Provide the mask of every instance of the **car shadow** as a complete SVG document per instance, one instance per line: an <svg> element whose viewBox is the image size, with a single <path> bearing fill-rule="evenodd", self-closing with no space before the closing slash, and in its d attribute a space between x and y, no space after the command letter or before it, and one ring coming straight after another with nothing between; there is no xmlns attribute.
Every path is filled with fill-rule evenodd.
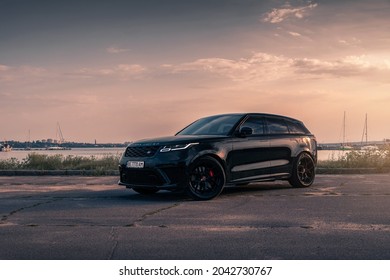
<svg viewBox="0 0 390 280"><path fill-rule="evenodd" d="M248 194L249 195L257 194L259 195L266 192L271 192L280 190L285 189L292 189L291 185L285 182L265 182L263 183L254 183L242 186L226 186L222 192L219 196L213 199L214 200L219 198L239 196ZM139 194L131 190L127 190L129 193L121 197L121 199L128 200L134 200L153 203L154 202L182 202L189 201L187 202L195 201L184 192L180 192L160 191L154 194L148 195Z"/></svg>
<svg viewBox="0 0 390 280"><path fill-rule="evenodd" d="M292 188L290 184L283 182L266 182L262 183L254 183L242 186L231 186L225 187L224 191L220 194L223 196L224 195L228 195L230 196L246 194L261 193L273 191L277 191L283 189L288 189Z"/></svg>
<svg viewBox="0 0 390 280"><path fill-rule="evenodd" d="M192 199L184 193L175 193L168 191L160 191L154 194L146 195L137 193L132 191L132 192L127 195L122 197L122 199L135 201L134 200L153 203L154 202L174 202L191 201Z"/></svg>

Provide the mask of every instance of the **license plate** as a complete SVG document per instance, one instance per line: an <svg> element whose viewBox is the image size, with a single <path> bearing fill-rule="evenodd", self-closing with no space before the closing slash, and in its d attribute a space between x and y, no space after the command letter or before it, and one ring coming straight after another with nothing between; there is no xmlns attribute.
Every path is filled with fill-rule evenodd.
<svg viewBox="0 0 390 280"><path fill-rule="evenodd" d="M128 161L127 163L127 167L130 168L144 168L144 162L142 161Z"/></svg>

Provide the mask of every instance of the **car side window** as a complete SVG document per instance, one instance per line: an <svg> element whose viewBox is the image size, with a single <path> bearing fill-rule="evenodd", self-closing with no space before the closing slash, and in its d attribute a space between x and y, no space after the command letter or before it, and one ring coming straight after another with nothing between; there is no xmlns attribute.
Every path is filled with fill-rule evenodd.
<svg viewBox="0 0 390 280"><path fill-rule="evenodd" d="M288 126L289 130L291 134L307 134L308 132L302 124L297 122L294 122L286 120L286 122Z"/></svg>
<svg viewBox="0 0 390 280"><path fill-rule="evenodd" d="M251 116L240 126L243 127L248 127L252 128L253 131L253 135L261 135L265 134L265 126L264 119L263 117Z"/></svg>
<svg viewBox="0 0 390 280"><path fill-rule="evenodd" d="M288 127L286 123L283 119L277 118L267 118L267 120L268 130L269 134L288 134L289 132Z"/></svg>

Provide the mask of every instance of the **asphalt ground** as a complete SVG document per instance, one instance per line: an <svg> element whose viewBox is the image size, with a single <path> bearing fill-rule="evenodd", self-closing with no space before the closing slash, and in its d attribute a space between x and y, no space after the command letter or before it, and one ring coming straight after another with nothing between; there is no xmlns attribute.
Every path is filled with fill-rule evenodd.
<svg viewBox="0 0 390 280"><path fill-rule="evenodd" d="M0 260L23 260L36 259L40 260L123 259L150 260L167 259L194 260L213 259L231 259L248 260L252 259L323 260L371 260L390 259L390 174L370 174L365 175L318 175L312 187L300 189L291 188L286 182L272 182L252 184L245 187L226 188L220 196L210 201L194 201L183 195L163 191L151 196L143 196L117 185L117 177L41 176L0 176Z"/></svg>

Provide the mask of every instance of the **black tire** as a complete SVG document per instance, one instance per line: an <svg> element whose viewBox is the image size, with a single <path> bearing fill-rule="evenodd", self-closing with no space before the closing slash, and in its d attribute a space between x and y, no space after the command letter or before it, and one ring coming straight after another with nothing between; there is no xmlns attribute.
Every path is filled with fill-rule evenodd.
<svg viewBox="0 0 390 280"><path fill-rule="evenodd" d="M308 153L304 152L305 153L302 153L294 160L292 174L289 180L289 183L294 187L301 188L305 187L309 187L314 182L315 176L315 163L312 157Z"/></svg>
<svg viewBox="0 0 390 280"><path fill-rule="evenodd" d="M145 195L152 195L159 191L157 188L149 188L135 187L137 188L132 188L134 191L140 194Z"/></svg>
<svg viewBox="0 0 390 280"><path fill-rule="evenodd" d="M224 187L225 183L225 173L223 168L219 162L212 157L206 156L197 160L190 166L188 174L188 179L187 192L193 199L198 200L209 200L214 198L219 195L222 191Z"/></svg>

